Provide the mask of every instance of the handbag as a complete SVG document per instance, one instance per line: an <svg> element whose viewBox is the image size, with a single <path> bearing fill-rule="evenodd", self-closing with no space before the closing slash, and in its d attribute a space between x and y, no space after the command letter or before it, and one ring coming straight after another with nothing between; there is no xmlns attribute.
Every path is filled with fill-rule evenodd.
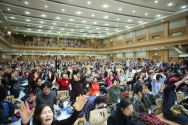
<svg viewBox="0 0 188 125"><path fill-rule="evenodd" d="M129 93L127 92L121 92L121 96L122 100L124 98L129 98Z"/></svg>

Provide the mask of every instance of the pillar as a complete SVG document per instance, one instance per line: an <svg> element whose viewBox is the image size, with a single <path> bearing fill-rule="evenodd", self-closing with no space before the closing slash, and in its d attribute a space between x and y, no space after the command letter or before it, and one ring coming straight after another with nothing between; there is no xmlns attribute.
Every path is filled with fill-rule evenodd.
<svg viewBox="0 0 188 125"><path fill-rule="evenodd" d="M150 52L148 51L146 51L146 59L150 59Z"/></svg>
<svg viewBox="0 0 188 125"><path fill-rule="evenodd" d="M35 35L33 35L33 44L34 46L35 39Z"/></svg>
<svg viewBox="0 0 188 125"><path fill-rule="evenodd" d="M57 44L59 47L59 37L57 37Z"/></svg>
<svg viewBox="0 0 188 125"><path fill-rule="evenodd" d="M167 38L168 38L169 34L169 20L168 22L164 22L164 37Z"/></svg>
<svg viewBox="0 0 188 125"><path fill-rule="evenodd" d="M133 52L133 59L136 59L136 52Z"/></svg>
<svg viewBox="0 0 188 125"><path fill-rule="evenodd" d="M126 60L126 54L127 53L123 52L123 59Z"/></svg>
<svg viewBox="0 0 188 125"><path fill-rule="evenodd" d="M133 43L137 42L136 41L136 31L133 31Z"/></svg>
<svg viewBox="0 0 188 125"><path fill-rule="evenodd" d="M12 33L12 39L11 44L14 44L14 35Z"/></svg>
<svg viewBox="0 0 188 125"><path fill-rule="evenodd" d="M149 31L149 27L146 27L146 38L148 42L150 40L149 33L150 35Z"/></svg>
<svg viewBox="0 0 188 125"><path fill-rule="evenodd" d="M125 47L126 42L125 41L125 32L123 35L123 44Z"/></svg>
<svg viewBox="0 0 188 125"><path fill-rule="evenodd" d="M117 36L113 37L113 47L117 46L117 41L116 37Z"/></svg>
<svg viewBox="0 0 188 125"><path fill-rule="evenodd" d="M186 33L188 36L188 15L186 18Z"/></svg>

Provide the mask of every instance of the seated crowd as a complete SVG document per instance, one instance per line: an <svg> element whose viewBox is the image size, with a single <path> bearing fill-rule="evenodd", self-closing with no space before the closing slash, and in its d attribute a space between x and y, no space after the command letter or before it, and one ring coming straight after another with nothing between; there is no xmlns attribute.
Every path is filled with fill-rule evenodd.
<svg viewBox="0 0 188 125"><path fill-rule="evenodd" d="M34 125L72 125L80 118L85 118L88 125L91 124L90 119L90 112L93 111L107 108L108 116L105 116L102 112L101 117L107 117L106 122L107 125L146 125L150 124L155 125L169 125L168 121L183 125L188 125L188 100L186 95L188 91L187 87L188 83L188 67L184 64L175 63L170 61L169 62L165 62L157 60L155 61L151 60L142 62L134 60L120 61L110 61L106 62L100 61L65 61L56 57L54 60L22 61L1 62L0 67L0 119L1 117L0 124L15 122L18 119L17 114L21 117L20 125L28 125L31 123ZM57 120L55 106L65 105L62 101L69 103L64 108L72 109L72 114L69 118L61 120ZM161 99L161 112L158 114L158 103L156 103L156 99ZM177 94L183 94L184 98L180 100L177 98ZM67 95L65 95L64 91L68 91L68 95L67 99L61 99ZM17 100L19 103L19 107L12 103ZM13 102L6 97L14 96ZM167 120L160 119L159 115L162 115ZM18 110L15 115L15 109L19 109ZM21 86L26 83L29 83L25 86ZM24 96L19 97L24 94Z"/></svg>

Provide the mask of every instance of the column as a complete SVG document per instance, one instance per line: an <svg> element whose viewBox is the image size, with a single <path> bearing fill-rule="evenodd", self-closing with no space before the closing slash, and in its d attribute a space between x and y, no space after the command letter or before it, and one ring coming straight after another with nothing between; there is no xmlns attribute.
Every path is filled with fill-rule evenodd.
<svg viewBox="0 0 188 125"><path fill-rule="evenodd" d="M57 37L57 44L59 47L59 37Z"/></svg>
<svg viewBox="0 0 188 125"><path fill-rule="evenodd" d="M34 46L35 39L35 35L33 35L33 44Z"/></svg>
<svg viewBox="0 0 188 125"><path fill-rule="evenodd" d="M117 41L116 37L117 36L113 37L113 47L117 46Z"/></svg>
<svg viewBox="0 0 188 125"><path fill-rule="evenodd" d="M0 60L2 60L2 55L3 57L2 52L2 51L0 51Z"/></svg>
<svg viewBox="0 0 188 125"><path fill-rule="evenodd" d="M0 36L2 36L2 29L0 27Z"/></svg>
<svg viewBox="0 0 188 125"><path fill-rule="evenodd" d="M11 44L14 44L14 35L12 33L12 39Z"/></svg>
<svg viewBox="0 0 188 125"><path fill-rule="evenodd" d="M186 33L188 36L188 15L186 18Z"/></svg>
<svg viewBox="0 0 188 125"><path fill-rule="evenodd" d="M133 43L137 42L136 41L136 31L133 31Z"/></svg>
<svg viewBox="0 0 188 125"><path fill-rule="evenodd" d="M169 20L168 22L164 22L164 37L167 38L168 38L169 34Z"/></svg>
<svg viewBox="0 0 188 125"><path fill-rule="evenodd" d="M126 45L125 38L125 32L123 35L123 45L125 46Z"/></svg>
<svg viewBox="0 0 188 125"><path fill-rule="evenodd" d="M123 59L126 60L126 54L127 53L123 52Z"/></svg>
<svg viewBox="0 0 188 125"><path fill-rule="evenodd" d="M148 51L146 51L146 59L150 59L150 52Z"/></svg>
<svg viewBox="0 0 188 125"><path fill-rule="evenodd" d="M136 52L133 52L133 59L136 59Z"/></svg>
<svg viewBox="0 0 188 125"><path fill-rule="evenodd" d="M146 27L146 41L149 41L150 39L149 33L150 35L149 31L149 27Z"/></svg>

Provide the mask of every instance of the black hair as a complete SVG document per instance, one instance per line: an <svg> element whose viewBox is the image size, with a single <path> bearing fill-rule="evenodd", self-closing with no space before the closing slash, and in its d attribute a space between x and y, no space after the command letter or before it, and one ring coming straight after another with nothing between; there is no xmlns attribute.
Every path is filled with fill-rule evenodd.
<svg viewBox="0 0 188 125"><path fill-rule="evenodd" d="M120 101L121 102L117 104L117 110L121 111L121 108L125 109L126 108L130 105L133 105L133 102L128 98L124 98Z"/></svg>
<svg viewBox="0 0 188 125"><path fill-rule="evenodd" d="M175 73L175 77L177 77L177 78L181 76L181 74L179 73Z"/></svg>
<svg viewBox="0 0 188 125"><path fill-rule="evenodd" d="M51 89L53 85L51 84L53 83L51 83L47 81L48 82L45 82L41 85L42 91L45 87L46 86Z"/></svg>
<svg viewBox="0 0 188 125"><path fill-rule="evenodd" d="M156 80L159 80L160 76L162 79L162 75L161 74L157 74L156 76Z"/></svg>
<svg viewBox="0 0 188 125"><path fill-rule="evenodd" d="M114 78L112 81L113 84L114 82L115 81L119 81L120 82L119 78Z"/></svg>
<svg viewBox="0 0 188 125"><path fill-rule="evenodd" d="M3 77L3 78L8 77L8 80L12 79L11 78L11 74L9 73L5 73Z"/></svg>
<svg viewBox="0 0 188 125"><path fill-rule="evenodd" d="M52 123L56 120L55 118L54 111L53 105L52 107L50 104L46 103L42 103L40 104L36 107L36 108L34 112L33 119L33 125L41 125L42 124L41 121L41 117L40 116L44 107L49 106L51 109L53 113L53 119Z"/></svg>
<svg viewBox="0 0 188 125"><path fill-rule="evenodd" d="M64 74L68 75L67 74L67 73L61 73L61 78L63 75Z"/></svg>
<svg viewBox="0 0 188 125"><path fill-rule="evenodd" d="M105 103L106 102L106 98L103 96L97 96L94 101L95 104Z"/></svg>
<svg viewBox="0 0 188 125"><path fill-rule="evenodd" d="M39 79L43 80L39 77L36 79L36 81L37 83Z"/></svg>
<svg viewBox="0 0 188 125"><path fill-rule="evenodd" d="M140 83L137 83L136 87L135 85L136 89L136 93L137 95L140 91L141 93L143 89L143 85L144 87L145 83L138 82Z"/></svg>

